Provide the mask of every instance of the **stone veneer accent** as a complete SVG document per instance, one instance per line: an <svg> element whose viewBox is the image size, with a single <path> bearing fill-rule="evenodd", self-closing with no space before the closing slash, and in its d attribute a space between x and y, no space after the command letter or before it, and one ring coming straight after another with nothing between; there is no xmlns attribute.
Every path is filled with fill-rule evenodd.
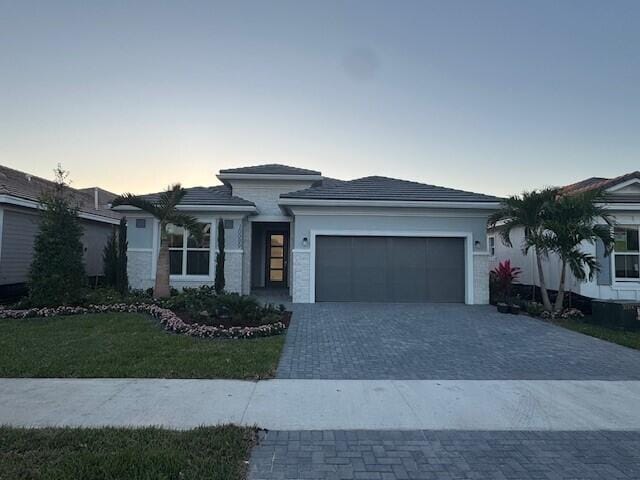
<svg viewBox="0 0 640 480"><path fill-rule="evenodd" d="M248 254L243 256L243 264L242 287L242 293L248 295L251 291L251 265L252 257L251 259L252 245L252 223L243 218L242 223L243 236L242 243L242 248L244 252L248 252Z"/></svg>
<svg viewBox="0 0 640 480"><path fill-rule="evenodd" d="M225 251L225 290L232 292L242 293L243 267L243 251Z"/></svg>
<svg viewBox="0 0 640 480"><path fill-rule="evenodd" d="M473 259L474 304L489 304L489 256L486 254L474 254Z"/></svg>
<svg viewBox="0 0 640 480"><path fill-rule="evenodd" d="M292 301L295 303L310 303L310 251L298 250L294 250L292 253L293 266L292 271L293 276L292 287Z"/></svg>
<svg viewBox="0 0 640 480"><path fill-rule="evenodd" d="M135 289L147 289L154 286L154 279L152 273L152 251L133 251L129 250L127 253L127 272L130 286Z"/></svg>

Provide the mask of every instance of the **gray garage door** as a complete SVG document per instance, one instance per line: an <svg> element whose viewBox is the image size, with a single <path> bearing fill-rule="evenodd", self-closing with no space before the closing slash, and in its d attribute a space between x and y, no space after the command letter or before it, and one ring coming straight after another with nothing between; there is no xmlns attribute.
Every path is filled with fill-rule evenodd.
<svg viewBox="0 0 640 480"><path fill-rule="evenodd" d="M319 236L316 240L316 301L393 302L465 302L465 275L464 238L369 237L364 236Z"/></svg>

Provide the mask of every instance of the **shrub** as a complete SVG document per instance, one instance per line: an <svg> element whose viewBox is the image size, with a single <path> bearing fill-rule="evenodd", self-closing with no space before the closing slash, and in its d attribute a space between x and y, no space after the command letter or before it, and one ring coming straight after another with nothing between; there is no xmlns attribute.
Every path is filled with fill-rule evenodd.
<svg viewBox="0 0 640 480"><path fill-rule="evenodd" d="M567 320L579 320L584 318L584 314L579 310L575 308L569 308L564 310L563 310L561 314L560 313L560 318Z"/></svg>
<svg viewBox="0 0 640 480"><path fill-rule="evenodd" d="M77 207L73 205L65 182L67 174L59 165L56 171L56 186L49 192L43 192L40 201L42 208L42 214L38 233L35 240L34 255L29 274L29 299L31 304L37 306L77 304L81 299L86 278L83 260L82 228L77 216Z"/></svg>
<svg viewBox="0 0 640 480"><path fill-rule="evenodd" d="M103 268L105 284L106 286L115 288L117 284L118 266L118 250L116 234L114 230L103 248Z"/></svg>
<svg viewBox="0 0 640 480"><path fill-rule="evenodd" d="M129 289L127 267L128 258L127 255L128 244L127 237L127 227L126 218L122 217L118 229L117 258L115 286L120 293L125 294Z"/></svg>
<svg viewBox="0 0 640 480"><path fill-rule="evenodd" d="M529 315L536 317L540 316L544 311L544 306L540 303L532 301L533 302L528 302L526 305L526 310Z"/></svg>
<svg viewBox="0 0 640 480"><path fill-rule="evenodd" d="M506 260L499 263L499 265L492 271L493 281L498 293L499 299L502 301L506 301L510 296L513 282L518 278L521 272L521 269L517 267L512 267L510 260Z"/></svg>

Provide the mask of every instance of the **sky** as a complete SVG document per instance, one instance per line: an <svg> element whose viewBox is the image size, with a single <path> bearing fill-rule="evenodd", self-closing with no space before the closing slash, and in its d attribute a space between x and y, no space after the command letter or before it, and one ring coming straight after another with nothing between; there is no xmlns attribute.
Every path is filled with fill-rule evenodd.
<svg viewBox="0 0 640 480"><path fill-rule="evenodd" d="M158 191L177 181L186 186L217 185L215 175L221 168L276 163L320 170L326 176L343 179L381 175L502 196L549 185L562 185L593 176L613 177L640 168L640 1L332 1L107 1L58 1L0 0L0 164L49 178L59 162L69 173L75 187L100 186L117 193Z"/></svg>

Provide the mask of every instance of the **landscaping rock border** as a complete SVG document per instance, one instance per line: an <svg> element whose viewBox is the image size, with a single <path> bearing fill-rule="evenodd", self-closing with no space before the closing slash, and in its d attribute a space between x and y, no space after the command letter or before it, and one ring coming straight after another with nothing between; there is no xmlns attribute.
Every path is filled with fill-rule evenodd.
<svg viewBox="0 0 640 480"><path fill-rule="evenodd" d="M11 319L17 319L73 315L93 313L147 313L160 322L164 329L171 332L202 338L220 338L241 339L272 336L282 333L286 328L284 322L279 322L253 327L233 327L227 328L198 324L187 324L172 311L153 304L141 303L131 304L122 303L118 304L92 305L86 307L71 307L67 306L38 308L33 308L22 310L0 309L0 318Z"/></svg>

